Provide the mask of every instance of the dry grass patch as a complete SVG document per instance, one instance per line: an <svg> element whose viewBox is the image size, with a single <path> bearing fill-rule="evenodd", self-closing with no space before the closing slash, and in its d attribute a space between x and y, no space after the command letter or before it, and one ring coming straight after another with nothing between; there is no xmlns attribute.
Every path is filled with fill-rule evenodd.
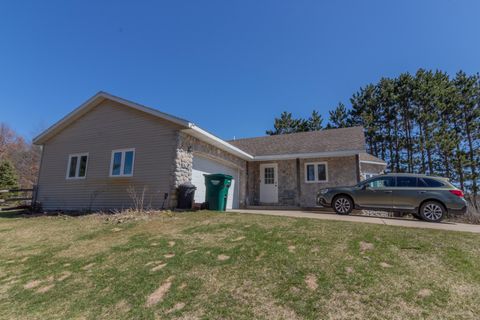
<svg viewBox="0 0 480 320"><path fill-rule="evenodd" d="M360 252L363 254L374 249L374 244L362 241L361 240L359 244L360 250Z"/></svg>
<svg viewBox="0 0 480 320"><path fill-rule="evenodd" d="M317 290L318 287L317 278L315 275L311 274L310 274L306 276L305 281L306 284L308 289L313 291Z"/></svg>
<svg viewBox="0 0 480 320"><path fill-rule="evenodd" d="M52 289L55 285L56 284L51 284L44 286L39 288L39 289L36 290L37 293L45 293Z"/></svg>
<svg viewBox="0 0 480 320"><path fill-rule="evenodd" d="M221 255L218 255L217 259L220 261L225 261L231 258L230 257L230 256L223 254L219 254Z"/></svg>
<svg viewBox="0 0 480 320"><path fill-rule="evenodd" d="M43 282L40 280L34 280L32 281L31 281L24 285L24 288L27 289L32 289L37 287Z"/></svg>
<svg viewBox="0 0 480 320"><path fill-rule="evenodd" d="M146 305L147 307L151 307L160 302L164 299L164 297L170 289L174 276L169 276L171 277L167 278L165 282L163 283L151 294L149 296L147 299Z"/></svg>
<svg viewBox="0 0 480 320"><path fill-rule="evenodd" d="M151 269L152 272L155 272L162 269L166 266L167 266L167 263L162 263L164 264L160 264L156 266Z"/></svg>

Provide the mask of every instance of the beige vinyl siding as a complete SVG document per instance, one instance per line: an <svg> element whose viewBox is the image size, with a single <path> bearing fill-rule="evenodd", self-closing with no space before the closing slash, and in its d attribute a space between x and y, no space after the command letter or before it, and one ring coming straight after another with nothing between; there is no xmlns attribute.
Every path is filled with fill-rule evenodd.
<svg viewBox="0 0 480 320"><path fill-rule="evenodd" d="M106 100L45 143L38 184L38 200L45 210L63 209L67 210L127 208L132 206L132 202L127 192L128 186L134 186L140 195L144 187L148 189L145 194L145 204L157 208L162 205L164 193L171 191L172 173L175 153L178 125L132 109L112 101ZM109 177L110 164L113 149L135 148L134 177ZM70 154L89 152L87 178L66 180L66 172Z"/></svg>

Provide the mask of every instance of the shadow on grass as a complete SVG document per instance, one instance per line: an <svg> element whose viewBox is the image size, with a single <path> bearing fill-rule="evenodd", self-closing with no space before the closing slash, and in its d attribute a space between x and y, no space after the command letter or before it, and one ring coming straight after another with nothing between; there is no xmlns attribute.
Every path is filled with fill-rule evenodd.
<svg viewBox="0 0 480 320"><path fill-rule="evenodd" d="M75 217L88 215L98 213L93 211L64 211L42 212L34 211L26 209L22 209L19 210L0 211L0 219L9 218L32 218L52 216L66 216ZM116 214L113 212L102 212L105 214Z"/></svg>

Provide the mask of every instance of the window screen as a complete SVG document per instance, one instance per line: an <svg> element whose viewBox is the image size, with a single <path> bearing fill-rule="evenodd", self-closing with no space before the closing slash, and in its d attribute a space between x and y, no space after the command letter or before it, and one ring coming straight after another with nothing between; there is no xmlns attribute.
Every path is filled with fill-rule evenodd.
<svg viewBox="0 0 480 320"><path fill-rule="evenodd" d="M326 179L326 168L325 164L319 164L317 165L318 173L318 180L321 181L325 181Z"/></svg>
<svg viewBox="0 0 480 320"><path fill-rule="evenodd" d="M84 178L86 177L87 166L88 160L88 154L75 154L73 155L69 155L69 158L67 172L67 179L71 179Z"/></svg>
<svg viewBox="0 0 480 320"><path fill-rule="evenodd" d="M71 178L77 177L76 176L76 171L78 159L78 157L74 156L73 155L70 159L69 174L67 175Z"/></svg>
<svg viewBox="0 0 480 320"><path fill-rule="evenodd" d="M307 181L315 181L315 166L312 164L310 164L306 166L307 174Z"/></svg>
<svg viewBox="0 0 480 320"><path fill-rule="evenodd" d="M121 164L122 160L122 152L115 152L113 157L112 174L113 175L120 175Z"/></svg>

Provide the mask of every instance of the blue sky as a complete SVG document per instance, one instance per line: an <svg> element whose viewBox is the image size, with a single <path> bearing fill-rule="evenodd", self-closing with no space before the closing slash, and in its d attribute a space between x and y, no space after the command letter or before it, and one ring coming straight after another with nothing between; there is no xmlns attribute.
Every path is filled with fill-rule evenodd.
<svg viewBox="0 0 480 320"><path fill-rule="evenodd" d="M3 0L0 4L0 121L7 123L29 139L62 117L98 91L103 90L190 120L222 138L245 137L261 135L271 127L275 116L286 109L298 116L308 116L314 108L324 115L340 101L346 102L358 88L385 76L393 76L405 71L415 72L419 67L445 70L453 75L459 68L469 73L480 72L480 25L478 21L480 1L368 1L304 1L300 0L182 1L11 1Z"/></svg>

